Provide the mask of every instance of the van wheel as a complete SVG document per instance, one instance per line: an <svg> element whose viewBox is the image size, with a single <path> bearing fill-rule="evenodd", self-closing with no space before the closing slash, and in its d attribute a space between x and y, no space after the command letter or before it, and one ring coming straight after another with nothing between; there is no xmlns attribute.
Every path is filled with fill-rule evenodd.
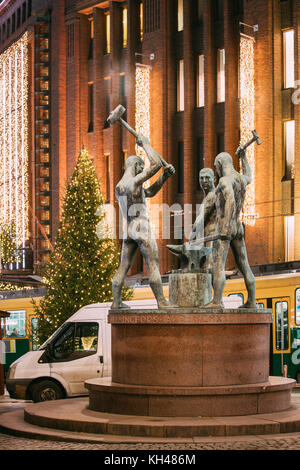
<svg viewBox="0 0 300 470"><path fill-rule="evenodd" d="M31 393L32 399L35 402L40 402L52 400L57 400L63 398L63 391L59 385L52 381L47 381L45 380L33 385Z"/></svg>

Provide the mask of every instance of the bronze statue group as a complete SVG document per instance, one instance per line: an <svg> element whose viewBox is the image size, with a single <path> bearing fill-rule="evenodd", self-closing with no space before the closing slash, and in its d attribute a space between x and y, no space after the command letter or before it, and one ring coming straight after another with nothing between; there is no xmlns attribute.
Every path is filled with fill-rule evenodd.
<svg viewBox="0 0 300 470"><path fill-rule="evenodd" d="M242 174L234 170L232 157L224 151L216 156L214 164L219 180L215 187L215 176L213 170L209 168L204 168L200 171L199 178L200 185L205 194L202 208L193 226L189 239L184 245L185 251L197 251L204 247L210 248L206 253L206 268L212 273L213 299L203 308L223 308L222 298L226 279L225 272L225 267L229 249L231 247L236 264L244 278L248 294L247 302L241 307L246 308L255 308L256 283L248 261L244 235L244 230L240 216L246 193L247 186L252 180L251 170L246 155L246 148L252 143L259 140L257 134L253 131L254 138L247 144L238 148L236 153L239 157L241 162ZM164 296L159 267L157 243L152 233L146 205L146 198L155 196L170 176L174 175L175 171L174 167L164 161L156 151L152 148L148 139L141 135L137 135L136 140L137 144L143 148L150 162L150 166L145 166L143 159L134 154L127 158L123 177L116 186L116 195L122 215L127 222L127 237L123 240L120 265L113 279L113 298L112 309L119 309L128 307L122 301L122 288L127 274L134 260L138 248L140 249L147 266L150 284L159 308L171 308L176 306L171 304ZM157 173L164 166L163 172L157 181L148 188L144 188L143 184Z"/></svg>

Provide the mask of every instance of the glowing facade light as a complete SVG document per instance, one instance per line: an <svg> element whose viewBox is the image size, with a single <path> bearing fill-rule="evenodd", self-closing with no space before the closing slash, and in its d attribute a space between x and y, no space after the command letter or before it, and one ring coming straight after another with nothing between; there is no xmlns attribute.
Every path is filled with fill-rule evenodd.
<svg viewBox="0 0 300 470"><path fill-rule="evenodd" d="M135 87L135 124L136 130L138 134L142 134L150 139L150 67L140 64L136 64ZM145 166L149 166L149 162L142 147L136 145L136 155L140 156L144 160ZM148 180L144 186L148 188L150 184ZM147 197L147 205L150 209L150 201Z"/></svg>
<svg viewBox="0 0 300 470"><path fill-rule="evenodd" d="M243 145L253 137L252 130L255 129L255 91L254 74L255 70L254 65L254 41L249 38L241 36L240 41L240 133L241 145ZM247 150L247 155L252 175L252 181L250 185L248 185L246 196L241 216L241 220L247 225L254 226L255 222L259 215L256 211L255 202L255 145L250 145Z"/></svg>
<svg viewBox="0 0 300 470"><path fill-rule="evenodd" d="M26 32L20 39L0 55L0 198L2 202L0 206L0 223L5 227L14 227L14 236L17 248L25 247L25 242L28 237L28 190L28 164L29 158L28 135L28 101L29 97L28 80L29 65L28 42L28 36Z"/></svg>
<svg viewBox="0 0 300 470"><path fill-rule="evenodd" d="M140 134L144 135L150 139L150 68L146 66L138 65L137 63L136 70L136 74L135 78L136 82L135 99L135 119L136 131ZM136 154L144 159L145 155L144 150L140 146L136 146Z"/></svg>

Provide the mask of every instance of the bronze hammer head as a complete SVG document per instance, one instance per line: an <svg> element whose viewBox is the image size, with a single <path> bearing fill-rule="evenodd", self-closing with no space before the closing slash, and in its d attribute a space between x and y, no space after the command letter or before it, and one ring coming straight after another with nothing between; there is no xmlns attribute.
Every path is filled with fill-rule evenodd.
<svg viewBox="0 0 300 470"><path fill-rule="evenodd" d="M118 121L125 112L127 110L122 105L118 105L109 115L104 125L104 128L108 128L111 125Z"/></svg>
<svg viewBox="0 0 300 470"><path fill-rule="evenodd" d="M253 130L252 132L254 140L255 140L258 145L261 145L261 142L259 137L256 131L257 130Z"/></svg>

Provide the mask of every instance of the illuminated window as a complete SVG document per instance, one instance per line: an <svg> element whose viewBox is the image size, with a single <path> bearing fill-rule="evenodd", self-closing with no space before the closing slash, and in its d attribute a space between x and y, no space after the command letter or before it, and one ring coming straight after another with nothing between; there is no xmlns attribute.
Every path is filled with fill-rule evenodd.
<svg viewBox="0 0 300 470"><path fill-rule="evenodd" d="M50 185L49 181L41 181L40 184L40 191L43 192L49 192L50 190Z"/></svg>
<svg viewBox="0 0 300 470"><path fill-rule="evenodd" d="M46 177L46 178L50 176L49 168L47 167L40 167L40 177Z"/></svg>
<svg viewBox="0 0 300 470"><path fill-rule="evenodd" d="M177 111L184 111L184 62L185 61L181 60L178 62L177 71Z"/></svg>
<svg viewBox="0 0 300 470"><path fill-rule="evenodd" d="M285 239L285 260L286 262L290 261L294 261L294 230L294 216L287 216L285 217L284 217Z"/></svg>
<svg viewBox="0 0 300 470"><path fill-rule="evenodd" d="M294 88L294 82L295 78L294 76L295 72L294 71L294 33L294 28L283 32L283 48L284 70L284 88Z"/></svg>
<svg viewBox="0 0 300 470"><path fill-rule="evenodd" d="M122 153L122 170L125 171L125 163L127 159L128 155L128 154L127 150L123 150Z"/></svg>
<svg viewBox="0 0 300 470"><path fill-rule="evenodd" d="M182 31L184 28L183 10L183 0L178 0L178 4L177 19L177 29L178 31Z"/></svg>
<svg viewBox="0 0 300 470"><path fill-rule="evenodd" d="M49 163L49 153L41 153L40 156L40 160L39 158L40 163Z"/></svg>
<svg viewBox="0 0 300 470"><path fill-rule="evenodd" d="M143 2L140 2L140 40L142 43L143 39Z"/></svg>
<svg viewBox="0 0 300 470"><path fill-rule="evenodd" d="M205 103L205 98L204 77L204 55L199 55L198 57L197 70L197 107L203 107Z"/></svg>
<svg viewBox="0 0 300 470"><path fill-rule="evenodd" d="M50 197L48 196L41 196L40 199L40 205L43 206L49 206L50 204Z"/></svg>
<svg viewBox="0 0 300 470"><path fill-rule="evenodd" d="M41 211L41 216L40 214L41 221L49 221L50 219L50 212L48 211L43 211L45 210Z"/></svg>
<svg viewBox="0 0 300 470"><path fill-rule="evenodd" d="M218 49L217 62L217 102L224 102L225 100L225 49Z"/></svg>
<svg viewBox="0 0 300 470"><path fill-rule="evenodd" d="M123 48L126 48L127 46L127 7L124 7L122 13L122 24L123 42Z"/></svg>
<svg viewBox="0 0 300 470"><path fill-rule="evenodd" d="M106 54L109 54L111 51L110 34L110 14L108 13L105 18L106 23Z"/></svg>
<svg viewBox="0 0 300 470"><path fill-rule="evenodd" d="M285 165L285 179L294 179L294 172L295 150L295 121L293 120L291 121L284 121L284 143Z"/></svg>
<svg viewBox="0 0 300 470"><path fill-rule="evenodd" d="M14 337L12 338L21 337L25 337L26 335L26 312L27 311L23 310L16 311L18 310L14 311L8 311L10 312L10 316L9 317L5 319L5 336L8 337Z"/></svg>

